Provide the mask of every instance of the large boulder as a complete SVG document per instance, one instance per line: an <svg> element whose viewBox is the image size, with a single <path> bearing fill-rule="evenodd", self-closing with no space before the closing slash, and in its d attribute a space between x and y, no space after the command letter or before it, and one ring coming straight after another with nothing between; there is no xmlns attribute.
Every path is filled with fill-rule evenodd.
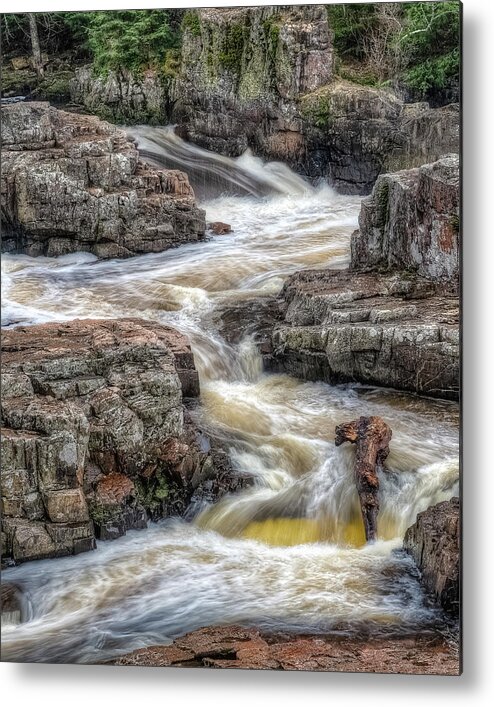
<svg viewBox="0 0 494 707"><path fill-rule="evenodd" d="M370 196L363 200L359 220L359 230L353 235L351 243L351 268L359 270L407 270L436 281L447 281L458 288L460 261L460 193L459 158L456 153L417 168L381 175L378 179Z"/></svg>
<svg viewBox="0 0 494 707"><path fill-rule="evenodd" d="M460 516L460 505L459 498L454 498L448 501L440 503L419 514L415 523L406 532L403 545L405 550L412 556L421 574L422 582L438 604L446 611L458 618L460 603L460 547L461 539Z"/></svg>
<svg viewBox="0 0 494 707"><path fill-rule="evenodd" d="M351 264L348 270L311 270L294 273L285 283L280 295L280 321L262 347L267 367L273 370L283 370L304 379L325 381L332 383L352 381L395 388L441 398L458 399L460 370L459 325L459 206L460 196L458 155L450 155L430 164L379 177L370 197L363 200L359 220L360 228L351 237Z"/></svg>
<svg viewBox="0 0 494 707"><path fill-rule="evenodd" d="M143 253L158 252L177 245L202 239L205 231L205 213L196 207L193 191L184 173L172 170L158 170L140 161L135 144L128 139L124 131L94 117L79 115L58 110L46 103L24 102L2 107L2 179L1 184L2 250L10 252L54 256L79 251L91 252L101 258L126 257Z"/></svg>
<svg viewBox="0 0 494 707"><path fill-rule="evenodd" d="M184 336L171 328L140 320L76 320L67 323L35 325L5 331L2 337L2 474L1 481L3 558L21 561L75 553L94 548L95 537L109 539L122 535L128 528L145 528L146 520L184 512L194 497L212 500L241 484L221 455L215 455L188 419L183 398L199 394L198 378L190 346Z"/></svg>

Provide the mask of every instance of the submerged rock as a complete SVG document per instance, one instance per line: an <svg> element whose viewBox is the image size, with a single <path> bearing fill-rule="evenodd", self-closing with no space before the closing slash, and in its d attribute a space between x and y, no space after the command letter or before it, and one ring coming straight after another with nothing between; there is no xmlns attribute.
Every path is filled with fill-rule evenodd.
<svg viewBox="0 0 494 707"><path fill-rule="evenodd" d="M416 522L406 532L404 539L403 547L413 558L421 574L423 584L437 602L446 611L455 617L459 616L460 598L460 540L461 536L460 521L460 505L459 498L454 498L448 501L440 503L418 514Z"/></svg>
<svg viewBox="0 0 494 707"><path fill-rule="evenodd" d="M265 634L256 629L234 626L226 626L202 628L174 640L173 644L166 646L154 646L138 650L113 660L113 664L125 666L160 666L279 670L304 670L317 671L459 675L460 667L457 649L438 636L364 639L339 637L279 635Z"/></svg>
<svg viewBox="0 0 494 707"><path fill-rule="evenodd" d="M185 337L171 328L136 319L113 320L77 320L66 323L36 325L6 331L2 337L2 556L19 561L76 553L94 548L95 538L110 539L123 534L129 528L143 528L149 519L184 513L192 501L213 500L243 483L218 451L206 450L184 407L185 396L198 396L199 386L192 353Z"/></svg>
<svg viewBox="0 0 494 707"><path fill-rule="evenodd" d="M205 237L205 213L196 207L193 191L185 174L175 170L159 170L141 162L136 148L123 131L93 116L78 115L58 110L46 103L26 102L2 107L2 250L10 252L54 256L80 251L90 252L102 258L123 257L159 251Z"/></svg>

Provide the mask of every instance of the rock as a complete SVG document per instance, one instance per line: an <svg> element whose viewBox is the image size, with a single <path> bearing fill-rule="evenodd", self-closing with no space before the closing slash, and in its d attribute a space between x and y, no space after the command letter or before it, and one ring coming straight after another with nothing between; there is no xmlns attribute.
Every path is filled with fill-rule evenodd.
<svg viewBox="0 0 494 707"><path fill-rule="evenodd" d="M335 72L333 37L324 5L223 8L205 8L187 11L184 18L181 57L172 73L165 78L152 69L139 76L126 71L110 72L104 77L95 76L90 67L79 68L70 84L72 100L104 118L123 123L176 124L179 135L216 153L238 156L248 148L267 160L280 160L312 178L324 178L343 193L369 194L379 173L417 166L459 148L459 108L457 104L432 110L427 103L406 103L389 89L367 86L339 78Z"/></svg>
<svg viewBox="0 0 494 707"><path fill-rule="evenodd" d="M4 558L19 561L76 553L94 548L95 538L109 539L123 534L127 529L145 527L149 516L155 519L174 513L185 514L191 503L213 500L245 483L219 453L201 446L198 432L184 406L184 395L198 395L199 386L192 353L185 337L169 327L134 319L114 320L86 320L21 327L6 331L2 337L2 495Z"/></svg>
<svg viewBox="0 0 494 707"><path fill-rule="evenodd" d="M216 235L222 235L231 233L232 231L231 225L226 223L220 222L213 222L207 224L207 229L211 231Z"/></svg>
<svg viewBox="0 0 494 707"><path fill-rule="evenodd" d="M106 76L97 76L89 65L76 70L75 75L70 82L70 94L72 102L82 105L86 110L112 122L128 124L142 123L163 125L169 122L167 111L167 88L166 83L158 71L152 69L148 69L138 75L134 75L129 71L125 69L118 71L109 71Z"/></svg>
<svg viewBox="0 0 494 707"><path fill-rule="evenodd" d="M18 586L12 583L2 581L0 587L1 609L1 621L2 625L13 624L17 624L24 620L26 611L24 605L22 593Z"/></svg>
<svg viewBox="0 0 494 707"><path fill-rule="evenodd" d="M447 286L405 273L385 274L326 269L297 272L287 280L281 294L285 309L283 321L275 327L269 346L263 349L265 366L271 370L285 371L304 380L321 380L331 383L354 381L406 390L434 397L457 399L459 392L459 306L457 294Z"/></svg>
<svg viewBox="0 0 494 707"><path fill-rule="evenodd" d="M407 270L436 281L448 281L458 288L459 279L460 217L459 159L457 155L449 155L431 164L379 177L370 196L363 200L359 220L359 230L353 236L351 242L351 265L352 269L381 270Z"/></svg>
<svg viewBox="0 0 494 707"><path fill-rule="evenodd" d="M379 177L370 197L363 200L359 220L359 229L351 237L351 264L349 270L313 270L298 272L287 279L280 295L281 321L262 347L266 367L272 370L282 370L304 379L333 383L353 381L389 387L447 399L458 399L460 362L459 347L459 180L457 155L450 155L431 164Z"/></svg>
<svg viewBox="0 0 494 707"><path fill-rule="evenodd" d="M26 56L21 56L19 57L15 57L11 59L11 65L14 70L22 70L27 69L31 67L31 61L30 57Z"/></svg>
<svg viewBox="0 0 494 707"><path fill-rule="evenodd" d="M416 522L407 530L404 538L403 547L413 558L421 574L422 582L438 604L446 611L455 617L459 617L460 597L460 540L461 536L460 521L460 505L459 498L454 498L449 501L442 502L418 514Z"/></svg>
<svg viewBox="0 0 494 707"><path fill-rule="evenodd" d="M47 103L25 102L5 106L2 110L2 250L35 255L55 256L78 251L88 251L102 258L127 257L142 253L157 252L188 242L203 239L205 230L204 212L196 207L194 195L185 174L172 170L158 170L140 161L135 145L126 137L125 132L92 116L77 115L55 109Z"/></svg>
<svg viewBox="0 0 494 707"><path fill-rule="evenodd" d="M439 636L429 636L406 638L374 638L364 639L340 637L283 635L279 636L262 633L256 629L232 625L202 628L176 639L169 646L156 646L140 649L111 661L115 665L231 668L236 669L306 670L315 671L459 675L460 671L458 651Z"/></svg>

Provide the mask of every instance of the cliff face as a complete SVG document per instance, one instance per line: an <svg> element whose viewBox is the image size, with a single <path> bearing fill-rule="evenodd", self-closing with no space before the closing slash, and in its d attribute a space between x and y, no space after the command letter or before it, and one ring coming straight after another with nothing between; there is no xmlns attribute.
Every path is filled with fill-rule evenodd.
<svg viewBox="0 0 494 707"><path fill-rule="evenodd" d="M86 320L40 325L6 331L2 337L2 558L20 561L71 554L93 549L96 538L113 539L131 528L145 528L147 519L182 514L194 498L214 499L241 486L243 480L233 475L222 454L204 450L198 432L188 420L182 399L199 395L198 378L188 340L173 329L144 321L123 319L111 321Z"/></svg>
<svg viewBox="0 0 494 707"><path fill-rule="evenodd" d="M459 134L458 106L432 110L424 103L406 105L390 90L368 87L340 79L335 75L333 39L325 5L275 6L191 10L185 15L181 58L175 69L175 77L162 78L152 71L138 78L124 71L104 78L93 77L89 68L79 69L71 85L72 100L111 119L127 122L167 122L177 124L181 135L205 148L231 156L238 156L248 148L266 159L283 161L312 178L325 178L341 192L368 194L379 173L418 165L457 150Z"/></svg>
<svg viewBox="0 0 494 707"><path fill-rule="evenodd" d="M53 256L79 251L89 251L100 257L126 257L141 253L158 252L173 246L203 238L205 230L204 212L196 207L194 195L186 175L180 171L154 169L140 161L135 145L128 140L124 131L91 116L82 116L58 110L45 103L10 104L2 108L2 153L1 200L3 237L1 246L4 251Z"/></svg>
<svg viewBox="0 0 494 707"><path fill-rule="evenodd" d="M302 121L297 109L297 98L329 82L332 78L333 60L331 36L324 6L303 6L290 8L264 7L229 9L203 9L191 17L183 38L181 71L174 85L173 94L175 101L173 113L177 122L183 123L191 140L216 151L238 156L251 145L258 153L281 156L290 153L295 160L303 146L301 137Z"/></svg>

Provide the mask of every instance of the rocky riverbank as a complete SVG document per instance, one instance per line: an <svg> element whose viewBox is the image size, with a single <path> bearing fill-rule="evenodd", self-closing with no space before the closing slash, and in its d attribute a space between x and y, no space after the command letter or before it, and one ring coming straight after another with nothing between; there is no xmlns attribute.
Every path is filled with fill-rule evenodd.
<svg viewBox="0 0 494 707"><path fill-rule="evenodd" d="M175 170L158 170L141 161L137 149L122 130L93 116L85 116L58 110L47 103L31 102L2 106L2 173L1 178L2 250L8 252L53 256L80 251L91 252L101 258L124 257L159 251L203 238L205 231L205 213L197 207L193 191L185 174Z"/></svg>
<svg viewBox="0 0 494 707"><path fill-rule="evenodd" d="M261 347L269 370L282 370L307 380L323 380L330 383L351 381L397 388L440 398L457 399L459 394L459 181L457 156L450 156L428 166L380 176L370 197L363 201L358 230L353 234L351 242L351 265L349 270L309 270L296 273L287 280L281 293L282 320Z"/></svg>
<svg viewBox="0 0 494 707"><path fill-rule="evenodd" d="M199 382L188 340L173 329L142 320L122 319L113 321L85 320L18 328L4 332L2 339L2 559L20 561L78 553L94 548L96 538L109 539L123 535L127 529L145 527L148 519L184 514L190 504L202 500L214 501L226 492L240 489L247 480L234 474L224 452L214 446L191 422L184 406L184 398L199 396Z"/></svg>
<svg viewBox="0 0 494 707"><path fill-rule="evenodd" d="M458 675L459 669L457 648L438 635L409 638L359 639L340 637L277 635L264 634L255 629L232 625L200 629L175 640L172 645L144 648L119 658L112 664L123 666L198 667L274 670L299 670L345 672L369 672L415 674Z"/></svg>

